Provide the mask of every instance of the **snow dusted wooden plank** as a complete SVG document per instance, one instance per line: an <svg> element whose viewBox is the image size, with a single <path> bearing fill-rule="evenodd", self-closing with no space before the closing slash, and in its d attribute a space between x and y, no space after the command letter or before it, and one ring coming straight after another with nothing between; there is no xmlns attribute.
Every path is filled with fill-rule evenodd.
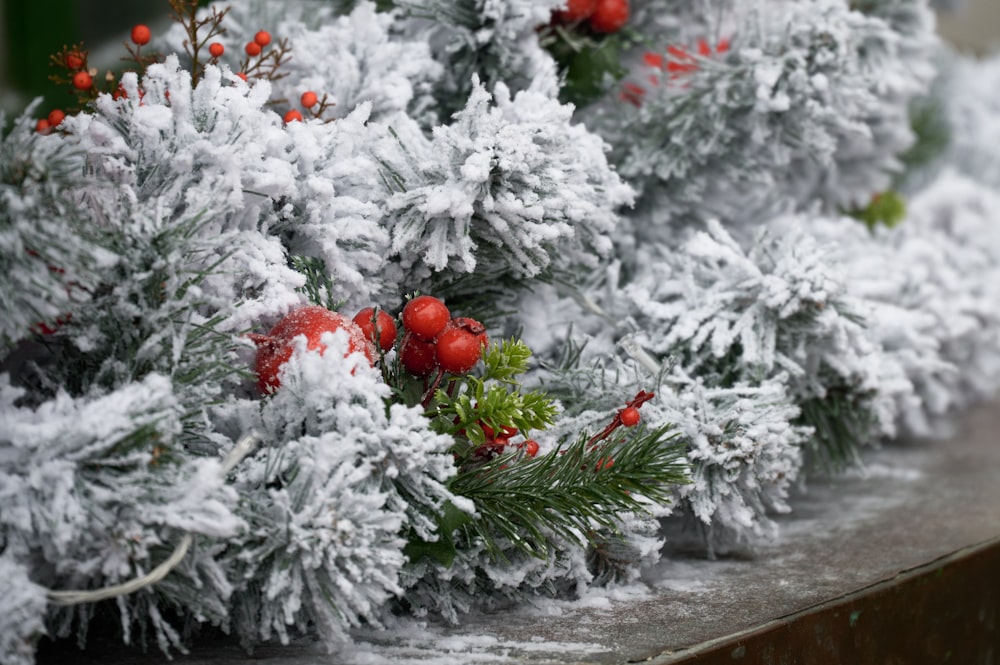
<svg viewBox="0 0 1000 665"><path fill-rule="evenodd" d="M457 628L405 619L383 631L356 631L354 644L332 655L309 643L260 648L250 657L234 644L219 640L196 643L189 654L172 661L181 665L241 665L252 662L267 665L359 665L507 663L599 665L643 661L670 663L731 637L861 592L950 555L1000 538L1000 403L989 403L966 412L953 436L941 440L893 443L866 456L866 469L827 478L815 477L793 501L793 513L779 518L781 533L777 540L709 561L693 545L693 535L679 528L671 535L670 554L637 585L591 592L575 602L546 600L490 614L472 614ZM135 662L136 653L98 643L84 654L43 649L39 663L122 664ZM143 662L167 662L157 653L150 653ZM995 579L984 579L984 591L996 585Z"/></svg>

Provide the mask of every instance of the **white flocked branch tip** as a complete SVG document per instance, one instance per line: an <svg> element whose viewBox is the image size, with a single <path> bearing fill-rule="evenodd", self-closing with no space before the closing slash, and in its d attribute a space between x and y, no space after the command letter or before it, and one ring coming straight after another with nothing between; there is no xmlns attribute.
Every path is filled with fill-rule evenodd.
<svg viewBox="0 0 1000 665"><path fill-rule="evenodd" d="M186 533L169 557L145 575L120 584L93 590L67 590L63 591L49 590L46 594L47 600L54 605L66 606L100 601L124 595L128 595L159 582L175 567L183 560L193 542L193 534ZM259 435L251 431L237 443L227 456L222 465L221 474L224 477L251 452L259 439Z"/></svg>

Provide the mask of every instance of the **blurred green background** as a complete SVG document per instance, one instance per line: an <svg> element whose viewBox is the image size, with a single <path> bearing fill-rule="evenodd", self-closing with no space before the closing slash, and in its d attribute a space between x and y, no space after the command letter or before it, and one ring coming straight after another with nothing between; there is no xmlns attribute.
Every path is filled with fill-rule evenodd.
<svg viewBox="0 0 1000 665"><path fill-rule="evenodd" d="M45 96L47 109L70 103L73 97L67 89L53 86L47 78L54 71L49 65L49 56L67 45L83 42L90 51L91 64L103 70L113 67L124 51L120 43L127 40L131 26L140 21L153 25L165 22L169 8L166 0L0 0L0 110L17 112L34 97ZM959 3L961 10L941 14L939 24L941 34L964 50L982 53L1000 48L1000 0L967 0Z"/></svg>

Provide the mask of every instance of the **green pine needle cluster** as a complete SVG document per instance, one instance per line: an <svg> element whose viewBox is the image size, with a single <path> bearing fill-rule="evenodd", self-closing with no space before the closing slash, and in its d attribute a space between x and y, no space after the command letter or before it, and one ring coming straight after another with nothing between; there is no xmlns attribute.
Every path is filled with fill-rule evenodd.
<svg viewBox="0 0 1000 665"><path fill-rule="evenodd" d="M672 486L686 482L683 445L672 443L675 435L669 426L655 429L623 432L593 446L584 435L567 447L532 459L520 452L502 455L485 464L460 472L450 483L451 492L473 500L477 510L476 516L459 527L463 541L481 541L495 558L505 559L504 545L533 557L546 557L553 534L568 542L583 546L605 541L608 533L616 533L621 513L646 511L645 499L661 505L669 503Z"/></svg>

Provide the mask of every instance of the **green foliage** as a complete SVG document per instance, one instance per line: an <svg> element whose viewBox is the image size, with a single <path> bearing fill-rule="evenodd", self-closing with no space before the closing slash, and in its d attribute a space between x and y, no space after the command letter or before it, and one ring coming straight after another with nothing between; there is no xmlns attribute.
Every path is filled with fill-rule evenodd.
<svg viewBox="0 0 1000 665"><path fill-rule="evenodd" d="M334 298L333 280L327 269L325 261L319 257L294 255L289 258L290 267L304 276L306 280L305 285L296 289L305 295L311 304L321 306L333 311L338 311L345 301Z"/></svg>
<svg viewBox="0 0 1000 665"><path fill-rule="evenodd" d="M626 431L593 445L585 433L567 447L532 459L520 452L502 455L481 466L473 466L459 472L448 485L451 491L474 501L477 511L476 518L459 527L464 541L482 541L494 559L504 560L504 543L529 556L545 558L553 535L581 546L606 540L607 532L597 539L597 531L616 532L621 512L646 512L645 498L661 505L669 503L673 485L687 482L683 461L683 446L671 443L675 435L669 426L650 430Z"/></svg>
<svg viewBox="0 0 1000 665"><path fill-rule="evenodd" d="M541 392L520 392L516 377L527 370L531 352L521 340L510 339L493 344L485 351L483 361L484 369L481 377L469 375L449 378L445 387L438 389L434 395L431 409L438 431L460 436L454 450L460 464L468 459L478 445L484 444L487 438L483 429L484 424L496 430L506 427L515 427L521 432L544 429L553 423L557 410L550 398Z"/></svg>
<svg viewBox="0 0 1000 665"><path fill-rule="evenodd" d="M877 225L881 224L892 229L906 217L906 206L905 201L900 194L892 190L889 190L873 197L867 208L851 211L850 215L864 222L869 229L873 231Z"/></svg>
<svg viewBox="0 0 1000 665"><path fill-rule="evenodd" d="M640 40L638 34L627 29L608 35L594 35L577 26L550 25L540 35L540 43L551 53L564 77L564 83L560 91L560 101L582 107L594 101L607 92L610 83L620 80L628 74L628 70L622 64L622 53L636 45Z"/></svg>

